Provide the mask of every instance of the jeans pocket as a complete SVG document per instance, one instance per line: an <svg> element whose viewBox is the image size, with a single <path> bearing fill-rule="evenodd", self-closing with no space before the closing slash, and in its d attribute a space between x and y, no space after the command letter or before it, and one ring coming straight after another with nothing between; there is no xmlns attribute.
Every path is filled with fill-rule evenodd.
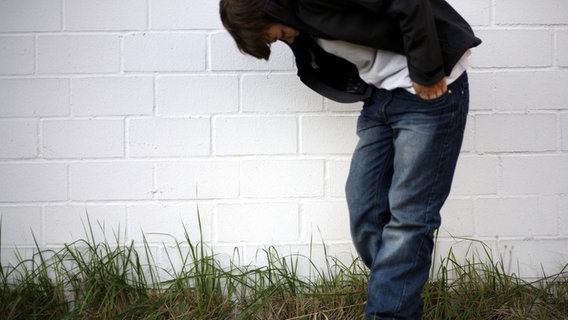
<svg viewBox="0 0 568 320"><path fill-rule="evenodd" d="M448 88L443 94L438 97L431 99L424 99L417 95L416 96L419 100L425 103L432 105L437 105L442 103L446 103L446 102L450 96L454 93L451 89Z"/></svg>
<svg viewBox="0 0 568 320"><path fill-rule="evenodd" d="M453 94L452 90L448 89L443 94L438 97L431 99L425 99L414 93L409 92L405 90L402 90L404 96L406 96L408 100L417 102L424 105L433 106L441 105L446 103L448 98Z"/></svg>

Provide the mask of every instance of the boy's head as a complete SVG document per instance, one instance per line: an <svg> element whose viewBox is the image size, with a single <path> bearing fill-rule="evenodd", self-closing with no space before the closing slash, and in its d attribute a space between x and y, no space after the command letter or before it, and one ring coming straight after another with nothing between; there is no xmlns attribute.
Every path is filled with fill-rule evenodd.
<svg viewBox="0 0 568 320"><path fill-rule="evenodd" d="M263 11L266 1L264 0L220 0L220 15L223 25L235 41L240 51L260 59L268 59L270 55L270 45L265 39L265 35L266 31L273 22L267 18Z"/></svg>
<svg viewBox="0 0 568 320"><path fill-rule="evenodd" d="M267 17L264 13L264 7L267 0L220 0L220 16L224 26L235 41L240 51L260 59L268 60L271 52L270 48L270 44L278 40L282 40L287 42L292 43L299 32L295 29L277 22Z"/></svg>

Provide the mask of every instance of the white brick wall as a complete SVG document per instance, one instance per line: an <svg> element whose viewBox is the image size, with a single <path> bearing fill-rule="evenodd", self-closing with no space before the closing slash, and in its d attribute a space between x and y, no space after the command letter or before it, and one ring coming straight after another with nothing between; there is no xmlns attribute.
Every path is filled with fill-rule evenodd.
<svg viewBox="0 0 568 320"><path fill-rule="evenodd" d="M200 199L236 199L240 193L240 163L236 160L191 160L189 161L164 161L157 163L155 170L156 174L156 197L160 199L169 200Z"/></svg>
<svg viewBox="0 0 568 320"><path fill-rule="evenodd" d="M31 117L54 116L63 116L69 114L70 87L68 79L53 79L38 78L34 79L0 79L0 117Z"/></svg>
<svg viewBox="0 0 568 320"><path fill-rule="evenodd" d="M242 166L242 196L249 198L275 198L284 197L305 198L322 197L324 194L324 164L323 160L283 160L276 159L272 160L251 160L243 161Z"/></svg>
<svg viewBox="0 0 568 320"><path fill-rule="evenodd" d="M97 201L120 200L145 200L153 198L153 165L149 162L85 162L71 163L69 170L70 190L70 199L78 201Z"/></svg>
<svg viewBox="0 0 568 320"><path fill-rule="evenodd" d="M299 234L299 222L298 205L293 203L272 203L223 204L218 207L218 222L215 238L220 242L228 242L233 243L237 241L269 243L284 241L297 241Z"/></svg>
<svg viewBox="0 0 568 320"><path fill-rule="evenodd" d="M150 118L148 119L131 119L128 126L129 142L128 141L129 154L133 157L165 157L204 156L210 154L210 124L208 119L170 119Z"/></svg>
<svg viewBox="0 0 568 320"><path fill-rule="evenodd" d="M298 148L298 126L296 117L282 116L277 117L267 116L242 116L238 117L220 117L215 120L215 154L220 155L245 155L268 154L292 154L297 152Z"/></svg>
<svg viewBox="0 0 568 320"><path fill-rule="evenodd" d="M165 116L187 116L204 114L235 113L239 111L239 79L237 75L193 75L191 76L162 76L157 79L157 114ZM224 94L218 94L221 87Z"/></svg>
<svg viewBox="0 0 568 320"><path fill-rule="evenodd" d="M139 33L124 36L124 51L123 55L124 63L123 67L125 71L139 72L165 71L204 71L206 64L206 38L204 34L184 33Z"/></svg>
<svg viewBox="0 0 568 320"><path fill-rule="evenodd" d="M500 25L525 24L542 25L565 25L568 20L568 3L563 0L545 0L541 1L535 0L497 0L495 3L495 24Z"/></svg>
<svg viewBox="0 0 568 320"><path fill-rule="evenodd" d="M38 31L60 31L62 26L61 20L62 14L61 0L47 0L43 1L31 0L2 0L0 3L0 32L15 32Z"/></svg>
<svg viewBox="0 0 568 320"><path fill-rule="evenodd" d="M0 57L3 57L0 61L0 73L5 74L32 74L34 71L34 38L29 36L22 36L8 37L0 36Z"/></svg>
<svg viewBox="0 0 568 320"><path fill-rule="evenodd" d="M333 251L343 255L351 250L344 190L350 155L356 143L355 126L360 104L339 104L320 97L297 81L291 51L281 43L274 44L270 62L260 61L240 54L218 19L218 2L209 0L0 0L0 214L2 218L2 259L13 261L8 255L16 247L25 254L34 246L32 231L42 246L57 246L82 238L87 213L93 223L97 239L114 239L112 230L119 228L126 240L142 241L141 230L158 251L162 242L183 241L184 226L193 239L199 239L198 212L201 218L203 239L222 252L230 253L235 246L244 252L240 262L261 261L256 250L269 244L306 253L310 242L322 239ZM455 244L455 236L482 240L511 262L510 271L530 276L543 270L553 274L568 260L568 89L568 3L564 0L450 0L469 21L484 42L471 56L471 111L452 193L442 213L444 220L440 235L440 256L454 243L455 252L466 252L467 244ZM105 230L98 230L97 222L104 223Z"/></svg>
<svg viewBox="0 0 568 320"><path fill-rule="evenodd" d="M72 106L72 114L75 116L116 116L139 115L150 115L153 110L155 96L153 87L154 79L147 76L137 77L109 77L79 78L71 80L73 89L71 94Z"/></svg>
<svg viewBox="0 0 568 320"><path fill-rule="evenodd" d="M42 146L41 153L44 158L54 159L59 158L107 158L120 157L124 156L124 123L120 120L55 120L47 119L42 122Z"/></svg>
<svg viewBox="0 0 568 320"><path fill-rule="evenodd" d="M568 30L559 30L557 33L556 41L557 49L556 56L558 61L558 65L564 67L568 66Z"/></svg>
<svg viewBox="0 0 568 320"><path fill-rule="evenodd" d="M33 158L37 156L38 152L38 138L37 121L33 120L0 120L0 144L3 148L0 148L0 159L21 158Z"/></svg>
<svg viewBox="0 0 568 320"><path fill-rule="evenodd" d="M120 69L120 44L119 37L115 35L51 35L47 36L39 36L37 42L37 72L41 74L56 74L79 73L85 74L92 73L117 73Z"/></svg>
<svg viewBox="0 0 568 320"><path fill-rule="evenodd" d="M57 201L68 200L68 182L67 165L63 164L40 163L36 164L24 163L20 164L16 163L8 163L4 164L0 164L0 202L5 203Z"/></svg>
<svg viewBox="0 0 568 320"><path fill-rule="evenodd" d="M148 23L147 19L148 13L148 8L145 1L133 0L103 1L77 0L63 0L64 8L65 30L73 31L132 30L143 30L147 28Z"/></svg>

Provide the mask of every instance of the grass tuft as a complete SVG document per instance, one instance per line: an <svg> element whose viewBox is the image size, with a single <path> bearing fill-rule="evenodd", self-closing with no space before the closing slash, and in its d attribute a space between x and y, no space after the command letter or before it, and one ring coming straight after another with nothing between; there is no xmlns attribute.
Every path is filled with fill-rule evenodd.
<svg viewBox="0 0 568 320"><path fill-rule="evenodd" d="M33 258L25 259L17 253L15 265L0 265L0 319L107 319L284 320L362 320L369 272L357 258L348 264L328 255L324 245L325 266L318 268L309 256L295 255L281 256L273 246L257 252L268 261L264 267L243 266L230 262L229 266L222 267L215 255L200 238L197 243L190 239L184 225L185 238L170 250L164 247L169 266L163 270L157 266L149 244L144 236L142 247L136 247L134 242L124 244L117 233L113 242L96 242L90 220L85 226L86 238L66 245L58 251L43 249L36 243ZM425 319L568 319L568 272L566 268L557 274L529 282L506 272L502 260L495 260L487 246L483 246L481 255L469 254L463 262L451 251L441 262L424 289ZM310 265L308 277L301 274L300 266Z"/></svg>
<svg viewBox="0 0 568 320"><path fill-rule="evenodd" d="M423 294L425 302L425 319L563 319L568 319L568 275L566 267L554 276L546 276L536 281L528 282L513 274L507 274L502 260L494 260L492 251L482 242L483 254L481 258L475 255L466 258L464 262L459 263L457 258L451 249L439 268L425 288Z"/></svg>

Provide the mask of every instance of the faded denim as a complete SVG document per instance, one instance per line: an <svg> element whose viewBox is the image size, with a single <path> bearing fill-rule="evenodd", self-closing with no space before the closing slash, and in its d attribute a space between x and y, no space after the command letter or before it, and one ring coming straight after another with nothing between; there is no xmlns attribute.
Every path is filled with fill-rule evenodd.
<svg viewBox="0 0 568 320"><path fill-rule="evenodd" d="M365 104L358 119L357 132L360 139L353 156L346 188L346 193L350 214L350 226L354 244L363 261L371 271L366 309L366 319L421 319L422 311L421 291L428 278L434 242L434 232L441 224L440 210L450 191L451 184L462 142L469 104L468 77L466 72L448 87L449 91L434 100L424 100L404 90L389 91L375 88L372 96Z"/></svg>

